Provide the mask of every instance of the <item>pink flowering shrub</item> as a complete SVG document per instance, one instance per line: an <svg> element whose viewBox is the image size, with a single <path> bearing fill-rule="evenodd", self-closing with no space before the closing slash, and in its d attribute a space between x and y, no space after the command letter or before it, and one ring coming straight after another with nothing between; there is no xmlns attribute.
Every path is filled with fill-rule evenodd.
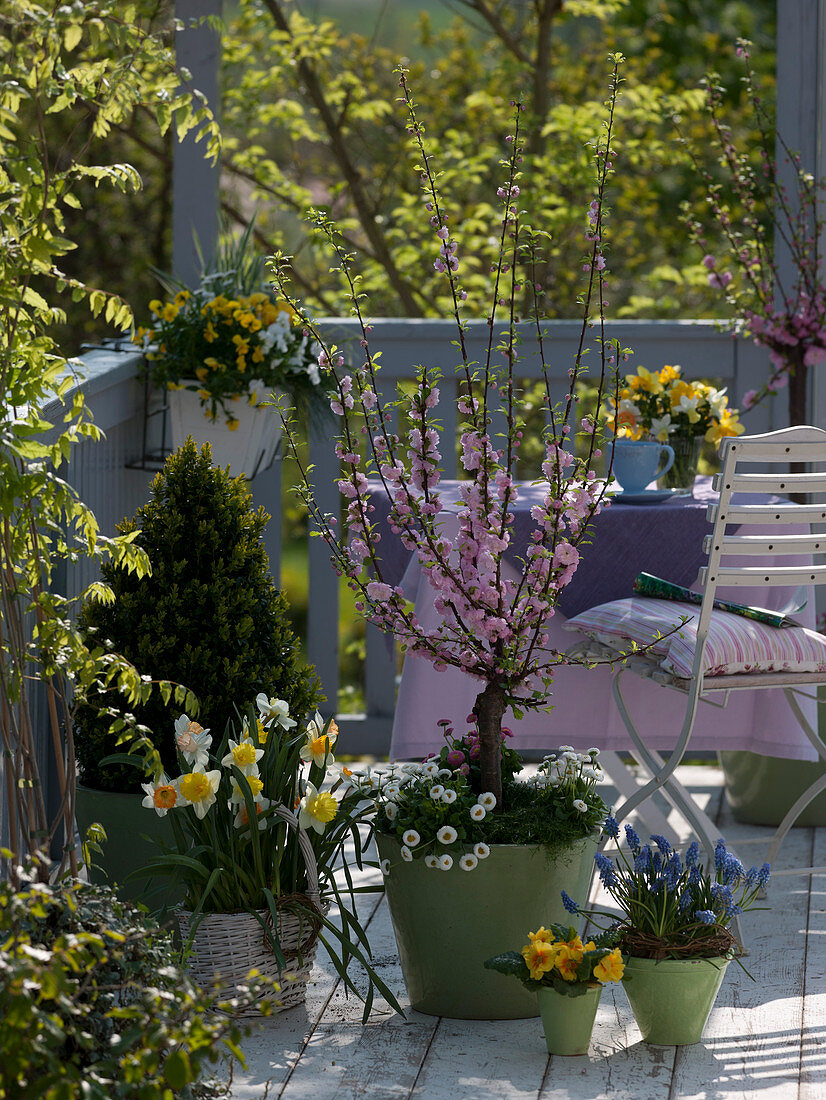
<svg viewBox="0 0 826 1100"><path fill-rule="evenodd" d="M736 328L769 351L770 375L759 390L748 390L741 399L744 412L788 385L790 424L799 424L807 421L806 393L808 369L826 361L826 299L820 273L819 239L824 225L819 203L823 181L816 181L804 167L799 156L774 131L749 62L748 42L740 39L736 53L745 63L744 81L761 136L757 149L738 150L721 116L722 93L713 75L705 81L706 105L722 166L729 180L726 187L714 181L696 157L693 162L706 186L707 204L729 243L727 257L703 256L710 286L721 291L736 313ZM780 277L774 245L779 238L795 273L791 282ZM696 242L706 252L701 220L691 217L688 225ZM774 155L775 136L785 163L778 165Z"/></svg>
<svg viewBox="0 0 826 1100"><path fill-rule="evenodd" d="M357 607L371 622L392 633L409 655L426 658L438 669L453 666L475 678L481 686L474 707L478 728L480 786L501 802L501 722L505 709L546 706L553 669L567 658L548 647L547 620L553 615L560 592L574 576L590 520L603 508L606 485L595 473L601 438L592 418L580 425L575 386L585 370L586 338L593 339L599 359L597 408L607 394L609 366L624 350L606 340L604 323L606 183L614 169L612 134L621 58L616 56L602 135L593 144L596 195L587 208L583 235L587 246L581 334L564 398L555 404L546 375L546 427L543 438L542 499L531 511L536 526L519 569L505 563L519 490L514 474L523 432L518 378L520 302L529 301L538 350L544 364L540 299L535 272L543 236L524 223L518 202L522 141L517 104L500 188L499 261L492 267L488 342L483 362L471 361L465 341L460 234L442 206L431 157L403 70L398 81L434 238L433 264L448 283L457 329L459 439L461 474L458 505L446 512L441 485L442 449L456 445L439 430L440 374L429 365L419 366L414 390L387 402L378 383L379 357L372 349L352 261L329 218L319 212L316 224L332 245L362 331L360 362L346 366L344 354L311 329L323 347L319 363L331 386L330 405L342 425L336 449L342 467L338 487L346 503L346 535L338 534L337 519L318 510L306 472L301 492L321 533L330 546L334 566L358 595ZM371 493L380 485L391 501L390 527L415 558L433 590L438 623L431 627L422 624L402 591L385 580L379 532L373 527ZM276 279L283 294L289 295L276 259ZM493 434L492 419L501 413L502 435ZM590 334L592 310L599 316Z"/></svg>

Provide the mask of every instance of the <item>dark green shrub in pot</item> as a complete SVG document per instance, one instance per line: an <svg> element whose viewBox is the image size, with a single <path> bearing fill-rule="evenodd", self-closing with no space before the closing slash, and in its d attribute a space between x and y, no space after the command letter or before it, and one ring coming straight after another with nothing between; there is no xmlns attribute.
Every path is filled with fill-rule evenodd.
<svg viewBox="0 0 826 1100"><path fill-rule="evenodd" d="M187 685L200 701L198 720L220 738L228 722L260 692L287 700L290 713L299 721L312 714L320 697L314 672L302 664L288 620L286 601L271 578L261 536L268 517L263 509L253 509L247 482L211 465L208 445L200 450L189 440L167 463L152 483L150 501L119 527L120 534L131 535L149 556L153 574L142 577L113 565L104 566L104 578L114 593L113 603L92 600L85 605L81 619L82 631L101 645L127 656L146 675ZM101 765L100 760L118 750L105 709L115 700L100 692L78 709L75 727L76 751L84 785L104 790L138 793L143 777L138 769L125 764ZM181 708L157 693L144 705L136 708L133 715L159 750L165 769L177 769L173 728Z"/></svg>
<svg viewBox="0 0 826 1100"><path fill-rule="evenodd" d="M0 882L0 939L5 947L0 955L0 1096L22 1100L61 1100L82 1095L90 1100L138 1100L147 1097L207 1098L227 1095L224 1086L201 1076L217 1058L236 1052L242 1032L232 1015L250 1005L262 1008L262 998L278 1002L271 985L255 978L235 1003L220 1006L228 1011L213 1012L215 995L197 988L179 967L171 935L131 905L123 903L108 889L70 880L54 886L35 883L23 875L20 890Z"/></svg>

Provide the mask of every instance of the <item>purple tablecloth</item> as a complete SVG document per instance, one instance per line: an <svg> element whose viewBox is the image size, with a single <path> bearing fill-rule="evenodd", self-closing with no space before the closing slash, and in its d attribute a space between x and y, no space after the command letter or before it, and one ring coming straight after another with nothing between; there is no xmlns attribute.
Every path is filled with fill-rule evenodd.
<svg viewBox="0 0 826 1100"><path fill-rule="evenodd" d="M557 614L548 622L550 645L563 652L574 644L576 636L562 629L566 619L594 605L630 595L635 576L643 570L680 584L694 585L703 558L702 541L711 528L706 519L707 508L714 498L708 477L696 482L694 496L643 505L614 503L594 520L592 544L581 546L582 557L573 581L564 591ZM612 669L558 668L552 685L551 712L530 712L518 722L508 713L505 720L513 729L518 749L547 751L564 742L583 750L593 745L616 751L632 747L611 695ZM814 752L793 717L781 690L734 693L725 709L701 703L690 745L694 750L745 749L766 755L785 755L797 759L814 759ZM391 759L415 759L439 748L442 742L438 722L444 716L461 725L478 692L479 683L454 668L437 673L426 659L406 657L392 734ZM372 496L373 518L382 532L382 573L387 583L402 583L424 627L438 625L429 584L387 523L389 503L382 490ZM650 732L646 741L655 750L670 750L680 730L685 703L681 694L636 677L627 677L623 687L629 706ZM533 525L529 510L541 491L531 486L520 486L524 491L517 506L513 532L511 564L520 571L519 555L524 551ZM746 602L781 607L789 594L782 588L765 591L737 590L729 597ZM456 491L456 483L446 483L443 495L448 512ZM800 618L803 625L813 626L812 601Z"/></svg>

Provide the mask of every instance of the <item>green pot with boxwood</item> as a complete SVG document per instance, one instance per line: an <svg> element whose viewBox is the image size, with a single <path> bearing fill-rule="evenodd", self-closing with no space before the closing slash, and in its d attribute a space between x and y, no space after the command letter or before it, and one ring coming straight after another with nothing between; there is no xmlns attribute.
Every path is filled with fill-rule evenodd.
<svg viewBox="0 0 826 1100"><path fill-rule="evenodd" d="M552 850L540 846L491 844L490 855L469 872L461 869L457 860L448 872L426 867L423 860L403 861L399 842L392 836L377 834L380 858L389 862L385 888L411 1008L425 1013L459 1019L502 1019L535 1018L540 1014L536 996L511 978L484 968L485 959L500 953L504 945L525 943L527 930L552 923L568 923L560 891L577 896L586 896L598 839L589 837Z"/></svg>
<svg viewBox="0 0 826 1100"><path fill-rule="evenodd" d="M123 900L144 903L150 911L158 911L164 904L168 906L180 901L180 890L171 890L165 878L151 879L138 876L127 881L129 875L144 868L148 862L160 853L159 843L173 844L171 821L142 806L142 795L95 790L78 784L76 792L76 817L81 840L85 842L87 830L94 824L102 825L107 839L99 844L102 851L92 850L87 870L91 882L114 887Z"/></svg>

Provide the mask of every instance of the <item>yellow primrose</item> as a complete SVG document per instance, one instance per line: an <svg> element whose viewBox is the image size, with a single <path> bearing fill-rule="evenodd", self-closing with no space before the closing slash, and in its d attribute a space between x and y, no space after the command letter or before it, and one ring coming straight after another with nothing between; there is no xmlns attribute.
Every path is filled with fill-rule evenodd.
<svg viewBox="0 0 826 1100"><path fill-rule="evenodd" d="M180 310L172 303L167 303L163 308L161 316L164 321L170 321L174 320Z"/></svg>
<svg viewBox="0 0 826 1100"><path fill-rule="evenodd" d="M576 981L576 972L583 958L584 951L578 936L574 941L557 945L556 966L563 979L567 981Z"/></svg>
<svg viewBox="0 0 826 1100"><path fill-rule="evenodd" d="M594 968L593 974L596 979L602 982L614 982L618 981L622 978L624 971L624 964L620 951L617 947L610 954L605 956Z"/></svg>
<svg viewBox="0 0 826 1100"><path fill-rule="evenodd" d="M641 391L653 394L661 393L664 388L657 373L649 372L645 367L639 366L636 379L637 384L635 388Z"/></svg>
<svg viewBox="0 0 826 1100"><path fill-rule="evenodd" d="M540 942L551 944L556 940L553 934L542 926L535 932L529 932L528 936L531 943Z"/></svg>
<svg viewBox="0 0 826 1100"><path fill-rule="evenodd" d="M666 364L659 372L658 376L661 383L666 386L680 377L681 369L680 365L670 365Z"/></svg>
<svg viewBox="0 0 826 1100"><path fill-rule="evenodd" d="M556 962L557 946L541 940L537 940L524 946L521 953L529 970L530 977L535 980L540 980L544 974L553 969Z"/></svg>

